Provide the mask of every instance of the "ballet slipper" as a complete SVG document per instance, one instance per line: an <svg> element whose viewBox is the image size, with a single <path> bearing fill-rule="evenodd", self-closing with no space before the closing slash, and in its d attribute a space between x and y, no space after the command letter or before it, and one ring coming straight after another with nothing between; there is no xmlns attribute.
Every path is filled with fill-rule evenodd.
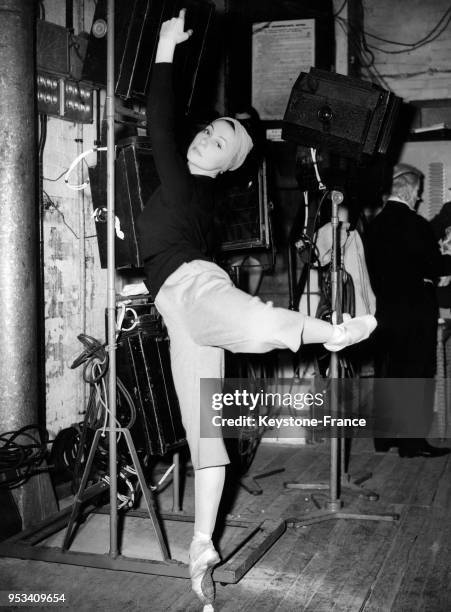
<svg viewBox="0 0 451 612"><path fill-rule="evenodd" d="M204 606L211 605L214 601L215 593L214 582L212 576L213 568L220 562L220 558L217 552L211 543L207 543L207 548L204 548L193 560L190 553L190 565L189 565L192 588Z"/></svg>

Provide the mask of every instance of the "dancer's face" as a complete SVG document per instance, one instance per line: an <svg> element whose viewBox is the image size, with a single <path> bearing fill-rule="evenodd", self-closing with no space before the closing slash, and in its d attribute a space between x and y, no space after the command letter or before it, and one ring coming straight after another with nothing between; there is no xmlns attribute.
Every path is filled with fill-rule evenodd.
<svg viewBox="0 0 451 612"><path fill-rule="evenodd" d="M225 120L221 119L217 119L196 135L188 149L187 155L188 165L192 174L203 174L211 176L216 176L217 174L226 170L231 160L235 150L235 132L233 126Z"/></svg>

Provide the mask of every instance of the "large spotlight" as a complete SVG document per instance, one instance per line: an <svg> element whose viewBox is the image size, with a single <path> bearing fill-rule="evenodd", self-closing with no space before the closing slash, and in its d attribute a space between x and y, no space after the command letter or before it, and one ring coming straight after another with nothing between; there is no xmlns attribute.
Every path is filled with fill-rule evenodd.
<svg viewBox="0 0 451 612"><path fill-rule="evenodd" d="M282 133L284 139L291 140L303 145L327 149L349 157L355 157L386 153L401 100L393 94L369 82L317 69L311 68L309 73L301 73L293 86L284 118Z"/></svg>

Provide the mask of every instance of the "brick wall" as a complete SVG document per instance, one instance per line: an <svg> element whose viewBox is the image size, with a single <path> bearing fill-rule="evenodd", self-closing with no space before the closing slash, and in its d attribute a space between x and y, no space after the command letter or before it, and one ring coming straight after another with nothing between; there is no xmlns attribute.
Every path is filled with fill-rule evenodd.
<svg viewBox="0 0 451 612"><path fill-rule="evenodd" d="M407 101L451 98L451 23L445 31L435 40L415 50L396 54L387 54L372 48L375 59L375 68L393 91ZM363 0L364 12L364 27L367 34L367 42L372 46L391 51L398 51L403 48L371 38L368 34L373 34L386 39L408 43L420 40L430 32L450 6L447 0L382 0Z"/></svg>
<svg viewBox="0 0 451 612"><path fill-rule="evenodd" d="M69 366L82 347L76 336L82 332L104 340L104 309L106 305L106 273L100 267L94 222L91 217L92 203L89 188L84 191L73 191L67 188L63 178L54 181L71 163L80 152L93 147L96 134L95 125L82 125L54 118L48 118L47 135L43 158L43 187L49 198L45 195L43 239L44 273L46 385L46 405L47 427L52 437L61 429L81 420L80 412L84 409L87 389L82 379L82 369L71 370ZM76 30L89 29L95 4L91 0L74 4L74 25ZM45 0L46 20L65 26L65 3L54 0ZM86 178L86 169L81 164L71 177L71 183L82 183ZM87 158L89 164L95 163L95 157Z"/></svg>

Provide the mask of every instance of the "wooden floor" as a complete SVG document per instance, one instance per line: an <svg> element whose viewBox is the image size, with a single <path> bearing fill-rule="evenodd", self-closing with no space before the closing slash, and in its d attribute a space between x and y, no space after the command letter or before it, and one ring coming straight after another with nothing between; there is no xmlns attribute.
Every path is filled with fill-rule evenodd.
<svg viewBox="0 0 451 612"><path fill-rule="evenodd" d="M255 612L322 611L365 612L412 612L418 610L445 612L451 610L451 460L447 457L432 459L400 459L396 453L374 454L369 440L355 441L351 459L351 473L358 476L369 471L374 475L364 486L380 493L380 501L372 502L345 491L342 497L346 511L366 513L398 513L401 519L396 522L334 519L310 526L290 527L238 584L217 587L215 610L223 612L251 611ZM191 612L202 609L190 591L186 580L13 559L0 559L0 591L65 592L67 606L47 609L94 610L137 610ZM328 444L309 445L302 447L262 444L252 467L254 473L284 467L286 472L258 480L264 493L254 497L241 488L232 507L233 516L300 517L317 509L309 494L301 491L284 489L283 481L295 480L312 483L327 479L329 471ZM188 479L184 508L192 512L192 479ZM162 509L171 509L171 487L161 495ZM318 504L324 502L319 493L315 498Z"/></svg>

